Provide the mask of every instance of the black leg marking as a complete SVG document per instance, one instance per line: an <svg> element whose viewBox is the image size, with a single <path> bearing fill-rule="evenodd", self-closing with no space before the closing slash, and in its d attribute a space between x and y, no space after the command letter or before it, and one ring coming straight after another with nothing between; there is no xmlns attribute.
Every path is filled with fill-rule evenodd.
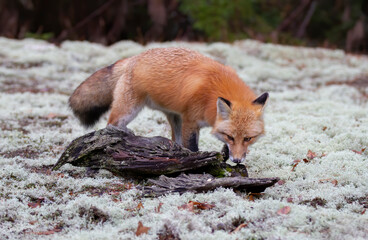
<svg viewBox="0 0 368 240"><path fill-rule="evenodd" d="M223 157L224 155L224 157L225 162L228 158L229 160L229 149L227 145L228 144L224 144L224 145L221 152L222 152Z"/></svg>
<svg viewBox="0 0 368 240"><path fill-rule="evenodd" d="M189 142L189 150L194 151L192 152L197 152L199 150L198 145L198 140L197 133L193 133L190 135Z"/></svg>

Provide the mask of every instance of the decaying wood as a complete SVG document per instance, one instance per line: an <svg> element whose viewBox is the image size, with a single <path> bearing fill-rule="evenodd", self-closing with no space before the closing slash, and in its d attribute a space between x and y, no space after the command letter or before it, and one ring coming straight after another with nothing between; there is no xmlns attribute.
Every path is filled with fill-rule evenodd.
<svg viewBox="0 0 368 240"><path fill-rule="evenodd" d="M232 188L238 190L243 190L249 192L261 192L265 190L265 188L269 187L275 184L279 179L278 177L272 178L259 178L237 177L233 177L215 178L209 174L182 174L175 178L171 178L163 175L156 180L150 178L148 182L154 185L143 187L144 194L148 196L156 196L175 192L179 193L183 193L187 191L196 192L203 192L213 190L219 187Z"/></svg>
<svg viewBox="0 0 368 240"><path fill-rule="evenodd" d="M215 152L193 152L182 147L169 139L162 137L151 137L151 138L136 136L128 129L119 129L111 125L106 128L87 134L72 141L53 168L53 170L57 170L63 165L67 163L77 166L88 167L94 169L105 169L122 176L137 177L144 177L165 174L170 174L187 170L219 165L223 160L222 154Z"/></svg>
<svg viewBox="0 0 368 240"><path fill-rule="evenodd" d="M218 187L230 187L235 189L256 192L262 191L267 187L272 186L279 178L248 178L248 174L244 165L239 165L232 167L224 162L224 157L227 153L211 152L192 152L185 148L166 138L160 137L147 137L135 136L129 129L120 129L109 125L108 127L82 136L72 141L53 168L55 171L68 162L74 166L87 167L94 169L106 169L117 175L138 179L161 176L157 179L149 179L148 183L154 185L143 187L144 194L149 196L160 195L171 192L175 192L182 193L186 191L200 192L212 190ZM168 177L163 175L171 175L175 173L184 173L191 173L190 175L182 174L176 177Z"/></svg>

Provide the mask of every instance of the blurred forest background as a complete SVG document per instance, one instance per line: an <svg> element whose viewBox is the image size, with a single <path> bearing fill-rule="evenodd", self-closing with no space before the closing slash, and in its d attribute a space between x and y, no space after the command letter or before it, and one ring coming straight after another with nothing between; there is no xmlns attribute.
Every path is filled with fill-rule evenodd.
<svg viewBox="0 0 368 240"><path fill-rule="evenodd" d="M26 37L41 38L57 44L66 39L75 40L86 40L108 45L120 40L127 39L133 40L143 44L153 41L168 41L175 40L212 42L217 41L231 42L235 40L251 38L265 42L306 46L319 46L331 48L341 48L351 52L368 53L368 0L129 0L0 0L0 36L21 39Z"/></svg>

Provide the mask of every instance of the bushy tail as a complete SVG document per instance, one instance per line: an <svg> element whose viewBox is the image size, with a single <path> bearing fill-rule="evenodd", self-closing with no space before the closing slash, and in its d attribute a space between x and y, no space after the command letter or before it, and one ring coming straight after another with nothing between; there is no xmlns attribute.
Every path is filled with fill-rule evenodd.
<svg viewBox="0 0 368 240"><path fill-rule="evenodd" d="M117 79L113 75L113 71L114 65L112 65L99 70L92 75L79 85L69 99L69 104L74 113L79 119L84 126L88 127L94 125L98 121L102 114L108 111L112 102L113 97L113 93L116 83Z"/></svg>

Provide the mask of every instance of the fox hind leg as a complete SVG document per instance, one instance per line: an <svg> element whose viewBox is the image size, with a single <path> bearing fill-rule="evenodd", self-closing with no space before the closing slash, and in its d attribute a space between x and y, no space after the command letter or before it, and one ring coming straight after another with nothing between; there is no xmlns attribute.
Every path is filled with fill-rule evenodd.
<svg viewBox="0 0 368 240"><path fill-rule="evenodd" d="M144 98L142 97L132 89L129 89L125 84L123 81L119 87L118 84L114 93L114 98L112 103L111 112L108 120L108 124L111 124L123 128L133 120L138 114L144 106Z"/></svg>

